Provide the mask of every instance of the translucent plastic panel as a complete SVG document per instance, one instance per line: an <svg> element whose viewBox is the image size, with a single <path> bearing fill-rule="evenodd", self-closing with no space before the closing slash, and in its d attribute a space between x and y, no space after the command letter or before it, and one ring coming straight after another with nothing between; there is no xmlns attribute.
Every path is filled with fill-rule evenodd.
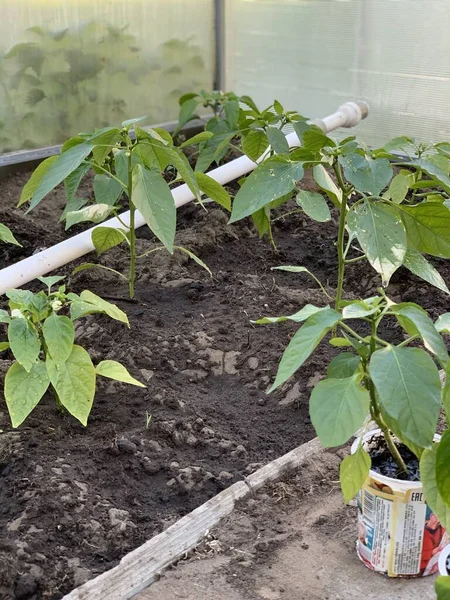
<svg viewBox="0 0 450 600"><path fill-rule="evenodd" d="M357 128L360 139L370 144L378 144L395 135L406 134L426 141L450 139L450 35L450 0L362 0L229 0L227 18L227 87L253 96L262 106L277 98L290 108L298 110L307 116L320 117L332 112L345 100L364 99L370 104L370 117Z"/></svg>
<svg viewBox="0 0 450 600"><path fill-rule="evenodd" d="M177 97L188 91L212 88L214 57L214 0L25 0L0 0L0 152L58 144L72 134L120 122L127 118L148 115L150 124L176 119L178 112Z"/></svg>

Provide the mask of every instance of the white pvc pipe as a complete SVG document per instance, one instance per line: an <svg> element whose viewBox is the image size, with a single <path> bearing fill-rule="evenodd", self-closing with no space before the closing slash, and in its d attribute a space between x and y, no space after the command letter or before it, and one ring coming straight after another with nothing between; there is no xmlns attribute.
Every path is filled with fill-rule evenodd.
<svg viewBox="0 0 450 600"><path fill-rule="evenodd" d="M0 294L4 294L8 289L20 287L36 278L56 269L94 250L94 246L91 239L93 227L68 239L10 266L0 270ZM363 102L348 102L339 107L337 112L322 119L311 121L320 127L326 133L340 127L353 127L368 115L368 105ZM239 178L256 168L257 164L246 156L242 156L209 172L208 175L214 179L222 185ZM177 208L189 202L194 199L194 195L185 183L171 191ZM124 227L116 217L95 226L119 228ZM290 147L300 146L296 133L291 133L286 136ZM135 226L140 227L144 225L145 221L141 214L137 211L135 217ZM129 211L120 215L121 220L129 226Z"/></svg>

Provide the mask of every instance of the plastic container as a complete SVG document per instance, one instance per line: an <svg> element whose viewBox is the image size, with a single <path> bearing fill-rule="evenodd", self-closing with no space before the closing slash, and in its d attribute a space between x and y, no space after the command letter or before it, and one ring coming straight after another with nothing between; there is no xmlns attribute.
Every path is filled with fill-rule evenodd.
<svg viewBox="0 0 450 600"><path fill-rule="evenodd" d="M370 569L390 577L415 577L426 576L437 572L440 553L448 542L448 535L424 500L423 488L421 482L413 482L390 478L370 470L369 475L357 497L358 509L358 530L357 553L362 562ZM382 434L380 429L367 432L362 439L365 446L374 436ZM352 453L356 452L359 442L359 437L352 445ZM440 439L437 435L436 442Z"/></svg>

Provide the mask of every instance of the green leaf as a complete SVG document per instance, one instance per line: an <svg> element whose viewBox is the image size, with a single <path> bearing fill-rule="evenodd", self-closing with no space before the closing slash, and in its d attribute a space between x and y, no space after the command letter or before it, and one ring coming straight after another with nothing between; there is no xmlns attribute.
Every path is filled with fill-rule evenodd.
<svg viewBox="0 0 450 600"><path fill-rule="evenodd" d="M6 310L0 309L0 323L10 323L12 319Z"/></svg>
<svg viewBox="0 0 450 600"><path fill-rule="evenodd" d="M287 162L272 158L267 160L255 169L245 181L243 185L238 192L233 203L232 213L229 223L235 222L249 216L274 200L290 192L294 189L296 181L300 180L303 176L304 171L302 165L298 163Z"/></svg>
<svg viewBox="0 0 450 600"><path fill-rule="evenodd" d="M180 148L184 148L193 145L199 144L206 141L215 135L212 132L208 131L204 131L188 139L179 146Z"/></svg>
<svg viewBox="0 0 450 600"><path fill-rule="evenodd" d="M44 284L48 288L49 292L53 286L57 283L65 279L65 276L49 276L45 277L37 277L37 280Z"/></svg>
<svg viewBox="0 0 450 600"><path fill-rule="evenodd" d="M218 162L223 156L226 151L228 145L235 135L235 131L231 133L224 133L215 135L207 141L201 151L195 166L195 172L204 172L214 161Z"/></svg>
<svg viewBox="0 0 450 600"><path fill-rule="evenodd" d="M309 217L318 222L325 222L331 220L331 214L328 206L325 200L321 194L314 192L304 190L300 190L296 197L296 201L297 203Z"/></svg>
<svg viewBox="0 0 450 600"><path fill-rule="evenodd" d="M0 241L7 243L13 244L14 245L21 246L21 245L16 239L11 231L8 227L1 223L0 224Z"/></svg>
<svg viewBox="0 0 450 600"><path fill-rule="evenodd" d="M260 114L260 112L252 98L246 95L244 95L240 97L240 101L251 108L254 111L258 114Z"/></svg>
<svg viewBox="0 0 450 600"><path fill-rule="evenodd" d="M123 140L120 130L117 128L108 128L102 132L98 132L89 138L89 140L94 146L92 151L95 162L99 165L103 164L106 158L117 143Z"/></svg>
<svg viewBox="0 0 450 600"><path fill-rule="evenodd" d="M355 186L356 190L368 193L374 196L378 196L383 189L388 185L391 179L393 172L392 168L388 160L384 158L374 159L357 153L353 153L348 155L339 157L339 161L343 166L346 179Z"/></svg>
<svg viewBox="0 0 450 600"><path fill-rule="evenodd" d="M46 391L50 383L45 364L41 361L34 363L30 370L26 371L19 363L15 362L9 369L5 377L5 381L4 394L13 427L18 427L34 409Z"/></svg>
<svg viewBox="0 0 450 600"><path fill-rule="evenodd" d="M11 350L17 360L24 368L28 373L38 359L41 348L41 344L37 332L27 319L23 318L13 318L9 324L8 329L8 339Z"/></svg>
<svg viewBox="0 0 450 600"><path fill-rule="evenodd" d="M408 248L403 261L404 266L415 275L426 281L435 287L446 293L450 294L450 291L441 275L434 266L430 264L424 256L418 251Z"/></svg>
<svg viewBox="0 0 450 600"><path fill-rule="evenodd" d="M334 357L329 364L327 370L327 377L330 379L338 379L347 378L353 376L359 368L361 361L360 357L349 352L342 352Z"/></svg>
<svg viewBox="0 0 450 600"><path fill-rule="evenodd" d="M441 362L446 363L449 358L445 344L440 334L435 327L433 322L423 309L404 303L392 306L391 309L396 315L400 323L403 327L403 319L406 319L409 325L406 329L410 335L419 334L425 346L431 353L436 355Z"/></svg>
<svg viewBox="0 0 450 600"><path fill-rule="evenodd" d="M424 494L427 503L430 508L437 517L445 529L450 529L450 509L440 494L437 486L436 475L436 470L437 444L433 444L432 449L425 449L422 454L420 461L420 478L423 486Z"/></svg>
<svg viewBox="0 0 450 600"><path fill-rule="evenodd" d="M63 181L74 171L78 168L85 158L91 153L93 146L91 143L82 143L59 155L43 176L35 189L30 202L30 206L27 212L38 205L41 200L52 190Z"/></svg>
<svg viewBox="0 0 450 600"><path fill-rule="evenodd" d="M224 102L224 109L226 120L231 129L236 129L238 122L240 108L239 107L239 102L234 100Z"/></svg>
<svg viewBox="0 0 450 600"><path fill-rule="evenodd" d="M450 194L450 179L447 174L440 169L437 165L425 159L416 159L405 164L412 166L421 170L427 173L431 177L438 180L443 188Z"/></svg>
<svg viewBox="0 0 450 600"><path fill-rule="evenodd" d="M184 247L179 246L175 246L174 248L186 254L198 265L208 272L211 277L212 277L212 273L208 266L197 256L192 252L186 248Z"/></svg>
<svg viewBox="0 0 450 600"><path fill-rule="evenodd" d="M401 215L407 233L409 245L419 251L435 256L445 258L450 258L450 210L444 205L440 203L428 202L424 202L415 206L398 205L397 209Z"/></svg>
<svg viewBox="0 0 450 600"><path fill-rule="evenodd" d="M116 361L110 360L103 360L96 366L95 370L98 375L115 380L137 386L145 388L146 386L131 376L127 369L120 363Z"/></svg>
<svg viewBox="0 0 450 600"><path fill-rule="evenodd" d="M186 156L180 151L176 149L168 147L158 147L158 152L167 157L167 162L175 167L178 173L197 199L200 200L201 196L199 187L193 171Z"/></svg>
<svg viewBox="0 0 450 600"><path fill-rule="evenodd" d="M32 174L30 178L22 190L19 202L17 206L20 206L32 198L36 190L44 177L55 162L58 158L58 156L51 156L39 164Z"/></svg>
<svg viewBox="0 0 450 600"><path fill-rule="evenodd" d="M305 273L309 275L318 285L323 293L329 298L331 298L329 294L326 291L323 285L317 277L311 272L306 268L302 266L279 266L277 267L272 267L271 270L279 270L288 272L299 273Z"/></svg>
<svg viewBox="0 0 450 600"><path fill-rule="evenodd" d="M79 187L80 183L92 166L89 164L81 164L78 168L73 171L64 181L65 188L66 194L66 199L67 203L74 199Z"/></svg>
<svg viewBox="0 0 450 600"><path fill-rule="evenodd" d="M437 444L435 468L436 472L436 482L439 494L450 509L450 430L447 429L442 435L440 442Z"/></svg>
<svg viewBox="0 0 450 600"><path fill-rule="evenodd" d="M231 212L231 199L229 194L222 185L204 173L196 172L195 175L199 189L209 197L227 210Z"/></svg>
<svg viewBox="0 0 450 600"><path fill-rule="evenodd" d="M312 391L310 401L310 415L312 423L322 444L326 447L338 446L347 442L350 438L361 426L368 414L369 410L370 399L368 390L361 386L362 374L359 373L346 378L326 379L319 382Z"/></svg>
<svg viewBox="0 0 450 600"><path fill-rule="evenodd" d="M377 311L377 306L373 306L366 303L362 301L354 301L346 305L342 310L342 315L344 319L357 319L364 318L373 314Z"/></svg>
<svg viewBox="0 0 450 600"><path fill-rule="evenodd" d="M181 105L179 115L179 121L175 133L182 129L182 128L187 122L196 117L194 114L197 108L199 101L195 98L191 98L186 101Z"/></svg>
<svg viewBox="0 0 450 600"><path fill-rule="evenodd" d="M176 210L174 200L170 189L161 174L144 168L140 165L136 165L133 170L133 202L143 216L148 226L155 235L172 254L176 227Z"/></svg>
<svg viewBox="0 0 450 600"><path fill-rule="evenodd" d="M142 117L128 119L122 122L122 127L126 127L127 128L132 125L137 124L135 123L141 122L148 118L147 114L146 116L140 116Z"/></svg>
<svg viewBox="0 0 450 600"><path fill-rule="evenodd" d="M93 185L96 204L100 204L115 205L123 193L123 187L113 178L105 174L99 174L95 176Z"/></svg>
<svg viewBox="0 0 450 600"><path fill-rule="evenodd" d="M344 497L345 502L348 503L359 491L362 487L369 474L371 463L371 459L369 455L362 446L359 446L356 452L344 458L340 465L340 479L341 487Z"/></svg>
<svg viewBox="0 0 450 600"><path fill-rule="evenodd" d="M352 345L346 338L342 337L335 337L329 340L329 344L334 347L351 347Z"/></svg>
<svg viewBox="0 0 450 600"><path fill-rule="evenodd" d="M448 312L439 316L436 322L435 323L435 327L437 331L447 334L450 334L450 313Z"/></svg>
<svg viewBox="0 0 450 600"><path fill-rule="evenodd" d="M315 181L320 188L325 192L336 207L340 206L342 199L342 192L334 182L329 174L322 164L313 166L313 176Z"/></svg>
<svg viewBox="0 0 450 600"><path fill-rule="evenodd" d="M435 591L437 595L437 600L450 600L450 577L443 575L439 575L435 582Z"/></svg>
<svg viewBox="0 0 450 600"><path fill-rule="evenodd" d="M312 353L331 328L340 320L341 316L337 311L327 308L310 316L303 325L296 333L291 340L284 352L278 368L276 379L269 392L273 391L283 383L288 380L307 359Z"/></svg>
<svg viewBox="0 0 450 600"><path fill-rule="evenodd" d="M66 230L76 224L86 222L100 223L106 219L106 218L116 209L108 204L94 204L85 207L77 211L68 212L66 215Z"/></svg>
<svg viewBox="0 0 450 600"><path fill-rule="evenodd" d="M0 342L0 352L3 352L9 349L10 347L9 343L7 342Z"/></svg>
<svg viewBox="0 0 450 600"><path fill-rule="evenodd" d="M58 366L51 358L47 358L46 365L50 381L54 388L60 401L67 410L85 426L92 407L95 393L96 381L96 372L89 355L87 351L78 345L74 345L71 353L66 362Z"/></svg>
<svg viewBox="0 0 450 600"><path fill-rule="evenodd" d="M126 230L119 228L101 227L97 227L92 231L91 238L98 256L113 247L125 241L129 244L128 233Z"/></svg>
<svg viewBox="0 0 450 600"><path fill-rule="evenodd" d="M430 356L423 349L389 346L381 350L377 350L371 357L369 368L369 372L376 389L380 404L385 412L397 422L400 430L406 438L415 444L424 448L431 446L436 429L440 411L441 401L441 385L437 368Z"/></svg>
<svg viewBox="0 0 450 600"><path fill-rule="evenodd" d="M276 100L274 102L274 109L277 114L281 115L284 113L284 109L280 102Z"/></svg>
<svg viewBox="0 0 450 600"><path fill-rule="evenodd" d="M349 213L348 218L348 226L350 230L356 237L369 262L377 272L381 274L384 286L388 285L391 276L402 264L406 251L407 241L405 228L401 220L393 207L377 202L367 200Z"/></svg>
<svg viewBox="0 0 450 600"><path fill-rule="evenodd" d="M61 365L67 360L71 353L74 342L75 334L73 323L68 317L58 315L53 312L43 323L42 331L47 349L49 354L57 366Z"/></svg>
<svg viewBox="0 0 450 600"><path fill-rule="evenodd" d="M269 126L266 131L267 137L270 145L276 154L287 154L289 151L289 145L283 132L279 128Z"/></svg>
<svg viewBox="0 0 450 600"><path fill-rule="evenodd" d="M303 120L295 122L292 125L297 136L301 144L303 143L303 136L305 132L310 130L313 126L308 123L307 121ZM318 150L314 150L315 153ZM320 147L319 150L321 149Z"/></svg>
<svg viewBox="0 0 450 600"><path fill-rule="evenodd" d="M242 138L242 150L251 160L256 161L267 149L269 145L268 137L263 131L259 130L252 130Z"/></svg>
<svg viewBox="0 0 450 600"><path fill-rule="evenodd" d="M288 316L272 317L264 317L258 320L252 322L256 324L269 324L282 322L288 320L298 323L303 322L316 313L325 310L329 309L329 306L321 308L315 306L310 304L307 304L300 310L292 315Z"/></svg>
<svg viewBox="0 0 450 600"><path fill-rule="evenodd" d="M80 295L81 300L92 304L99 308L101 312L106 314L113 319L124 323L129 326L128 318L126 314L114 304L110 303L88 290L83 290Z"/></svg>
<svg viewBox="0 0 450 600"><path fill-rule="evenodd" d="M306 148L313 150L320 150L325 147L335 147L336 143L328 137L326 135L320 128L310 125L308 129L302 133L302 145Z"/></svg>
<svg viewBox="0 0 450 600"><path fill-rule="evenodd" d="M384 146L384 150L389 152L396 151L401 151L406 154L414 150L414 142L412 138L405 136L398 136L388 141Z"/></svg>
<svg viewBox="0 0 450 600"><path fill-rule="evenodd" d="M392 180L390 184L387 192L388 196L394 203L398 204L402 203L406 196L410 187L414 182L414 175L410 172L406 170L401 170Z"/></svg>
<svg viewBox="0 0 450 600"><path fill-rule="evenodd" d="M33 301L34 295L30 290L16 289L7 290L5 294L11 301L9 304L11 309L18 308L23 306L27 307Z"/></svg>

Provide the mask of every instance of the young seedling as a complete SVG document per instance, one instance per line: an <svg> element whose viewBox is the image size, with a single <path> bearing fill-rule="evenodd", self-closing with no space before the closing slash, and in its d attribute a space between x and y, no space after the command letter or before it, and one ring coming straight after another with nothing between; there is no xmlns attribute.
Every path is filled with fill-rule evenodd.
<svg viewBox="0 0 450 600"><path fill-rule="evenodd" d="M63 146L60 156L48 158L39 165L22 191L19 206L26 202L30 203L30 211L55 187L63 181L66 187L67 205L62 216L68 228L75 224L90 221L98 224L112 214L118 219L119 227L96 227L92 234L92 241L98 255L121 243L128 245L130 261L128 275L109 269L128 281L130 299L135 296L136 261L150 252L138 256L136 249L136 211L140 211L148 227L164 246L171 254L177 249L186 253L202 267L207 269L206 265L185 248L175 246L174 242L176 230L176 210L170 186L182 182L186 183L199 202L203 192L229 210L231 202L228 194L222 186L203 173L196 176L181 148L174 146L171 135L163 129L142 130L137 124L140 119L123 122L123 128L106 128L91 134L81 134L68 140ZM94 203L76 196L81 180L92 170L95 174L93 183L94 193ZM170 165L172 169L172 180L168 184L163 175ZM126 221L119 213L122 205L129 209L129 217ZM87 263L76 270L95 267L106 268L100 265ZM209 133L195 140L190 140L185 144L199 143Z"/></svg>
<svg viewBox="0 0 450 600"><path fill-rule="evenodd" d="M53 276L38 278L47 288L35 294L28 290L12 289L5 294L9 299L9 311L0 310L0 322L7 325L7 341L0 343L0 351L10 350L15 360L5 375L4 395L13 427L21 425L40 401L50 386L60 410L64 408L85 426L92 407L95 394L97 375L142 387L147 387L131 376L121 363L111 360L105 360L94 366L88 352L75 342L74 321L90 314L102 313L129 326L127 315L119 308L87 290L78 295L66 291L65 285L60 285L56 291L51 290L63 277Z"/></svg>

